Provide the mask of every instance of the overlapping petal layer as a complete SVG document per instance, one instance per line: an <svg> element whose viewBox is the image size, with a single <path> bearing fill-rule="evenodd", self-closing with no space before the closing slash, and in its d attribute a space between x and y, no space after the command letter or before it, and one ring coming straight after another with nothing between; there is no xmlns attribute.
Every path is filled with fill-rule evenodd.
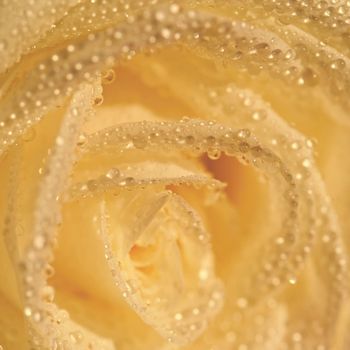
<svg viewBox="0 0 350 350"><path fill-rule="evenodd" d="M350 144L349 68L350 6L348 1L134 1L116 0L16 2L1 3L0 26L0 113L0 227L3 233L0 243L0 344L6 349L241 349L348 349L350 310L348 291L349 222L347 211L350 187L346 174L350 166L346 151Z"/></svg>

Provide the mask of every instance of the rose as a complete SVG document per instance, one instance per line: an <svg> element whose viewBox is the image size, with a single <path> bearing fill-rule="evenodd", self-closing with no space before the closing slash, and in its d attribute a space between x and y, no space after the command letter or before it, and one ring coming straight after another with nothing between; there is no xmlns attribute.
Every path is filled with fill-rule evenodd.
<svg viewBox="0 0 350 350"><path fill-rule="evenodd" d="M175 346L194 348L268 348L347 348L348 301L347 296L346 233L349 229L346 212L349 190L345 174L349 164L344 153L348 142L348 112L347 7L318 5L292 8L283 4L263 7L244 2L238 10L220 1L215 10L187 2L179 4L105 3L92 2L78 5L73 1L68 3L39 4L32 8L26 4L4 6L3 17L13 15L19 27L10 41L6 25L1 32L2 66L4 73L1 94L2 188L1 195L2 239L1 344L10 349L26 348L27 341L35 348L171 348ZM115 68L117 79L112 85L114 71L107 70L123 57L131 61ZM274 21L266 19L272 8ZM251 167L238 165L235 157ZM32 20L36 9L40 20ZM254 28L241 22L254 22ZM326 42L318 45L315 37Z"/></svg>

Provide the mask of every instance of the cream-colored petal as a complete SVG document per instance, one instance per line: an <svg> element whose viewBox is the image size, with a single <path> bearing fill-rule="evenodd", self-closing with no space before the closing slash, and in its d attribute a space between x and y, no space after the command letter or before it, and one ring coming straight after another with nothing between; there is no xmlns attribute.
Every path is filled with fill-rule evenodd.
<svg viewBox="0 0 350 350"><path fill-rule="evenodd" d="M96 262L96 272L104 271L102 286L89 284L90 264L76 266L76 276L84 270L84 288L76 290L64 260L57 260L58 270L66 272L54 282L59 291L59 304L73 309L73 322L52 303L34 300L31 289L25 289L25 313L33 330L44 331L45 318L35 308L42 304L45 310L54 313L59 324L35 340L54 346L73 348L82 340L81 346L142 348L142 343L129 343L133 324L145 338L148 347L166 347L157 334L133 315L122 302L107 316L109 305L103 304L103 298L117 300L103 254L112 255L127 263L118 271L123 290L142 318L167 337L167 331L176 330L175 343L184 343L197 337L200 332L189 333L185 317L176 313L175 324L170 317L170 306L144 313L145 297L136 298L143 291L152 294L160 292L155 277L148 269L140 274L134 272L152 264L163 266L159 284L187 285L180 251L170 232L183 232L184 222L198 221L215 236L213 245L218 265L218 271L230 295L223 310L195 342L193 348L320 348L347 349L347 276L348 223L345 207L348 192L344 149L348 144L349 81L348 40L349 5L346 1L298 2L254 1L182 1L177 5L157 6L164 1L128 3L117 1L82 1L65 13L75 2L59 1L47 20L29 21L33 10L47 9L52 3L39 2L33 8L5 2L1 17L7 20L2 35L12 35L14 40L5 39L8 50L2 61L3 68L9 66L25 52L33 52L2 77L0 96L0 141L1 163L6 169L0 176L4 189L1 193L0 212L4 239L0 242L3 284L0 289L11 307L21 310L23 302L15 274L25 274L25 283L30 284L33 276L45 284L46 278L37 273L37 264L22 258L25 251L29 260L36 254L26 251L28 242L39 249L45 242L41 234L31 238L32 227L37 234L47 224L59 221L61 200L75 200L66 204L67 224L80 234L78 216L83 211L90 237L85 262ZM128 77L137 76L142 85L134 90L139 100L132 105L125 94L118 100L114 83L105 89L106 105L83 131L96 134L78 136L82 127L74 122L76 111L70 106L64 120L61 111L47 115L55 105L66 105L75 89L74 99L82 97L82 105L101 104L102 100L98 94L81 91L78 84L115 65L115 59L130 59L144 49L153 55L162 45L178 42L175 48L156 53L159 58L150 60L143 56L123 69L115 68L116 74L126 72ZM241 169L235 175L252 175L248 171L235 167L232 155L256 168L260 177L253 175L254 185L247 181L249 197L244 204L236 202L235 176L220 175L221 169ZM208 173L198 164L202 161L213 174L228 182L227 192L233 202L216 195L208 202L194 190L181 185L183 181L200 188L205 196L221 184L208 179ZM185 241L191 267L212 256L209 248L202 254L191 242ZM63 243L62 257L79 256L79 235L64 234L60 242L73 242L76 250L71 250ZM235 236L230 236L231 215L236 216L232 203L237 207L245 224L235 227ZM117 241L116 247L105 238L104 252L94 234L96 230ZM203 120L162 123L159 119L179 120L184 114ZM35 130L40 134L39 154L30 146ZM129 275L137 276L143 287L133 292L133 284L127 281ZM118 306L126 318L125 325L114 323ZM176 301L175 289L170 287L161 292ZM19 34L7 27L14 24L6 19L12 12ZM64 192L72 169L73 192ZM80 151L78 164L73 168L73 156L76 145ZM42 158L47 158L51 173L43 173ZM254 216L245 209L249 200L254 201ZM207 308L202 320L205 324L213 314ZM108 70L101 74L106 83L112 79ZM216 215L223 223L215 222L216 204L222 208ZM123 221L111 214L125 211ZM32 36L22 30L27 26L35 30ZM145 95L148 85L152 86L153 97ZM134 208L140 215L132 216L126 208ZM123 334L113 335L113 327L118 327ZM37 203L37 216L33 216L33 203ZM53 259L49 250L45 262ZM81 300L86 290L90 298ZM153 122L124 124L144 120ZM48 157L42 154L51 146ZM6 47L0 39L0 51ZM176 194L164 191L164 185ZM128 233L129 226L139 228ZM46 299L52 291L45 289ZM231 252L228 243L235 245Z"/></svg>

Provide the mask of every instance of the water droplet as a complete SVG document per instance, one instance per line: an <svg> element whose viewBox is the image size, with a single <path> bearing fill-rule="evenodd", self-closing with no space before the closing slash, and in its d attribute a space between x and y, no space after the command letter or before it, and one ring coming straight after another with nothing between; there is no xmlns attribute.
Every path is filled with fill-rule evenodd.
<svg viewBox="0 0 350 350"><path fill-rule="evenodd" d="M290 149L296 150L300 149L300 144L297 142L293 142L290 147L292 148Z"/></svg>
<svg viewBox="0 0 350 350"><path fill-rule="evenodd" d="M36 311L33 315L33 320L36 322L40 322L42 317L41 318L41 313L37 311L37 313Z"/></svg>
<svg viewBox="0 0 350 350"><path fill-rule="evenodd" d="M70 333L70 337L74 345L75 344L81 343L81 342L83 338L83 336L81 332L79 331L75 331Z"/></svg>
<svg viewBox="0 0 350 350"><path fill-rule="evenodd" d="M31 308L27 306L27 307L24 308L24 314L26 317L30 317L32 314L32 310Z"/></svg>
<svg viewBox="0 0 350 350"><path fill-rule="evenodd" d="M90 180L87 182L87 186L90 191L93 191L97 189L98 185L97 181L95 180Z"/></svg>
<svg viewBox="0 0 350 350"><path fill-rule="evenodd" d="M177 321L181 321L183 319L183 315L181 313L177 313L174 315L174 319Z"/></svg>
<svg viewBox="0 0 350 350"><path fill-rule="evenodd" d="M119 183L120 186L128 186L134 183L135 181L136 180L132 177L126 177L126 178L121 180Z"/></svg>
<svg viewBox="0 0 350 350"><path fill-rule="evenodd" d="M345 68L346 64L344 60L342 59L336 59L338 60L334 60L330 65L331 69L336 70L341 70Z"/></svg>
<svg viewBox="0 0 350 350"><path fill-rule="evenodd" d="M45 243L45 237L42 235L38 235L34 238L33 243L34 247L37 249L42 249L44 247Z"/></svg>
<svg viewBox="0 0 350 350"><path fill-rule="evenodd" d="M252 119L255 121L260 121L265 119L267 115L267 113L263 110L257 110L252 113Z"/></svg>
<svg viewBox="0 0 350 350"><path fill-rule="evenodd" d="M250 135L251 134L249 130L247 129L243 129L239 130L237 135L238 135L239 138L248 138Z"/></svg>
<svg viewBox="0 0 350 350"><path fill-rule="evenodd" d="M244 142L240 142L239 147L239 151L243 153L244 153L248 152L249 148L250 148L248 143Z"/></svg>
<svg viewBox="0 0 350 350"><path fill-rule="evenodd" d="M50 286L46 286L42 288L40 292L40 295L44 301L48 302L52 302L54 298L54 289Z"/></svg>
<svg viewBox="0 0 350 350"><path fill-rule="evenodd" d="M302 335L300 333L296 332L292 335L292 338L293 342L300 342L302 339Z"/></svg>
<svg viewBox="0 0 350 350"><path fill-rule="evenodd" d="M185 138L185 142L189 145L190 145L194 144L195 140L195 138L191 135L187 135Z"/></svg>
<svg viewBox="0 0 350 350"><path fill-rule="evenodd" d="M102 83L106 85L107 84L112 84L115 79L115 71L112 69L110 69L102 73L101 80L102 78Z"/></svg>
<svg viewBox="0 0 350 350"><path fill-rule="evenodd" d="M211 146L215 144L216 140L217 139L213 136L208 136L205 141L206 141L207 144Z"/></svg>
<svg viewBox="0 0 350 350"><path fill-rule="evenodd" d="M58 136L56 139L56 141L55 141L57 146L63 146L64 144L64 139L62 137Z"/></svg>
<svg viewBox="0 0 350 350"><path fill-rule="evenodd" d="M311 166L311 161L308 159L304 159L302 163L303 167L308 168Z"/></svg>
<svg viewBox="0 0 350 350"><path fill-rule="evenodd" d="M50 265L48 264L45 269L45 273L47 278L49 278L53 276L55 271L54 272L54 268Z"/></svg>
<svg viewBox="0 0 350 350"><path fill-rule="evenodd" d="M132 140L132 142L135 148L139 149L143 149L147 144L147 142L146 138L142 136L137 136L139 137L134 137Z"/></svg>
<svg viewBox="0 0 350 350"><path fill-rule="evenodd" d="M198 274L200 280L204 281L208 279L209 275L208 270L206 269L200 269L199 273Z"/></svg>
<svg viewBox="0 0 350 350"><path fill-rule="evenodd" d="M305 68L298 80L298 85L315 86L318 82L318 76L312 69L308 68Z"/></svg>
<svg viewBox="0 0 350 350"><path fill-rule="evenodd" d="M168 28L162 28L161 31L161 36L165 39L169 39L171 36L171 30Z"/></svg>
<svg viewBox="0 0 350 350"><path fill-rule="evenodd" d="M242 309L247 307L248 303L247 299L243 298L238 298L237 301L237 306Z"/></svg>
<svg viewBox="0 0 350 350"><path fill-rule="evenodd" d="M221 151L216 149L209 149L207 152L209 159L214 160L215 160L219 159L221 155Z"/></svg>
<svg viewBox="0 0 350 350"><path fill-rule="evenodd" d="M286 60L290 60L294 59L296 55L294 50L290 49L288 50L287 50L284 56Z"/></svg>
<svg viewBox="0 0 350 350"><path fill-rule="evenodd" d="M297 281L296 277L295 276L291 276L288 278L288 282L293 285L295 285Z"/></svg>
<svg viewBox="0 0 350 350"><path fill-rule="evenodd" d="M96 97L94 101L94 105L97 106L98 106L102 105L103 101L103 97L101 96L97 97Z"/></svg>
<svg viewBox="0 0 350 350"><path fill-rule="evenodd" d="M87 136L84 134L80 134L78 138L77 145L79 146L83 146L87 141Z"/></svg>
<svg viewBox="0 0 350 350"><path fill-rule="evenodd" d="M107 172L105 176L109 179L113 179L120 176L120 172L117 168L113 168L111 169Z"/></svg>
<svg viewBox="0 0 350 350"><path fill-rule="evenodd" d="M175 14L179 12L180 10L180 6L177 4L171 4L169 8L170 12L173 14Z"/></svg>

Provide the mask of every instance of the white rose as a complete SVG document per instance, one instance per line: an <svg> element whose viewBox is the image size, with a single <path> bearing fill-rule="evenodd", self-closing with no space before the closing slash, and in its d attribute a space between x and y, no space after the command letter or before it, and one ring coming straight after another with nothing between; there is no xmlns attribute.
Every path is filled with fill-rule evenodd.
<svg viewBox="0 0 350 350"><path fill-rule="evenodd" d="M348 280L350 182L347 177L350 165L347 149L350 145L349 66L350 4L340 1L303 2L247 1L94 1L55 0L34 2L18 1L0 4L0 167L0 226L3 233L0 245L0 349L17 349L290 349L345 350L350 346Z"/></svg>

